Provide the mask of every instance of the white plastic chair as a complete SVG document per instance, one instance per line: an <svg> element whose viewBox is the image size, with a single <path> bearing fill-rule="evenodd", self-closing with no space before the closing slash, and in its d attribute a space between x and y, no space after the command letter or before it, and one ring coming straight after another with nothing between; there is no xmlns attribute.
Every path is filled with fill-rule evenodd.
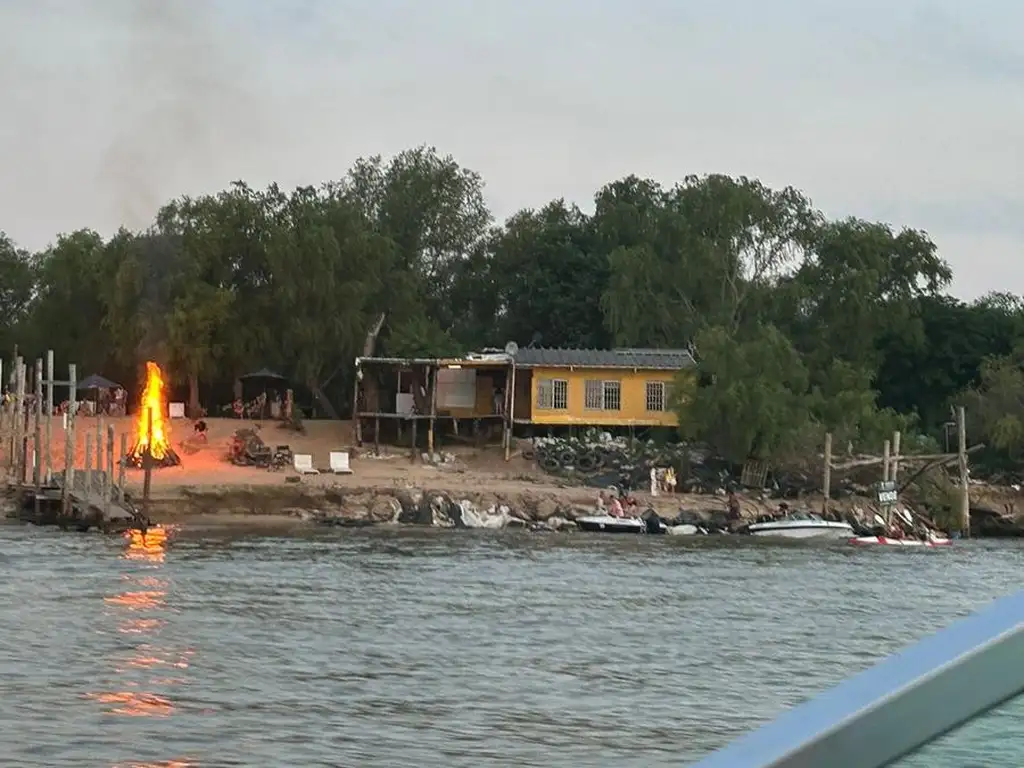
<svg viewBox="0 0 1024 768"><path fill-rule="evenodd" d="M317 475L321 473L313 465L313 458L311 454L294 454L293 461L294 468L298 473L302 474Z"/></svg>
<svg viewBox="0 0 1024 768"><path fill-rule="evenodd" d="M329 453L330 471L335 474L352 474L353 472L350 466L350 459L348 451L333 451Z"/></svg>

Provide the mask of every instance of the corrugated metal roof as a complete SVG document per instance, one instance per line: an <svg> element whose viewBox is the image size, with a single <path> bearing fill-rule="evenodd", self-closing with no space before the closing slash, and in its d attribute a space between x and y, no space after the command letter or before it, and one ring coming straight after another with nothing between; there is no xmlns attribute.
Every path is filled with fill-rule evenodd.
<svg viewBox="0 0 1024 768"><path fill-rule="evenodd" d="M614 350L586 349L520 348L515 355L516 365L524 367L579 367L610 368L634 368L652 370L679 370L695 366L694 358L688 350L682 349L655 350L651 349L618 349Z"/></svg>

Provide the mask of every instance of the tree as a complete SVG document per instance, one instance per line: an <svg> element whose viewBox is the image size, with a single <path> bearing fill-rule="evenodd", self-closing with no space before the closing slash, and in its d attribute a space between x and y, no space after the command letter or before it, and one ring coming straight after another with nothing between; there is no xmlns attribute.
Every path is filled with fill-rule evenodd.
<svg viewBox="0 0 1024 768"><path fill-rule="evenodd" d="M492 344L503 346L505 341L513 340L526 345L537 336L546 347L579 346L591 348L605 348L609 343L599 302L608 280L608 261L594 252L592 233L587 219L577 207L568 205L564 200L556 200L539 210L524 210L512 216L503 227L493 233L489 243L489 269L486 275L493 286L495 298L495 323L499 330L491 340Z"/></svg>
<svg viewBox="0 0 1024 768"><path fill-rule="evenodd" d="M384 318L376 353L401 357L440 357L516 342L569 347L681 347L697 340L700 378L679 383L686 436L710 442L735 461L753 457L783 462L796 446L814 446L827 429L841 447L875 446L894 429L940 435L951 403L969 402L972 439L984 439L1004 462L1024 464L1024 415L1015 411L1024 343L1024 300L1010 293L994 293L969 304L945 295L952 273L925 232L854 218L829 220L800 191L743 177L691 176L671 186L630 175L598 190L592 216L562 199L519 211L496 226L485 203L482 177L431 147L421 146L389 158L365 157L340 178L290 191L236 182L218 193L169 200L143 232L122 230L106 239L89 229L58 235L51 246L30 255L0 233L0 345L32 359L52 347L61 366L68 361L128 383L147 358L162 362L176 385L187 385L193 410L214 392L221 398L242 372L267 366L281 371L327 415L340 415L351 400L354 366L368 332Z"/></svg>
<svg viewBox="0 0 1024 768"><path fill-rule="evenodd" d="M807 401L808 374L793 344L774 326L758 326L742 341L737 341L724 326L708 328L698 334L696 343L699 354L699 377L685 374L680 377L676 406L684 436L710 444L724 457L737 463L752 459L767 459L790 450L794 440L804 433L810 416Z"/></svg>
<svg viewBox="0 0 1024 768"><path fill-rule="evenodd" d="M602 303L609 327L619 344L682 346L704 328L719 327L734 335L746 324L760 322L751 310L762 292L769 290L801 256L820 218L803 195L790 187L776 192L753 180L715 175L689 178L668 192L657 185L631 177L605 188L598 196L594 224L610 262L610 279Z"/></svg>
<svg viewBox="0 0 1024 768"><path fill-rule="evenodd" d="M30 308L35 282L30 254L17 248L6 234L0 230L0 349L8 350L13 348Z"/></svg>

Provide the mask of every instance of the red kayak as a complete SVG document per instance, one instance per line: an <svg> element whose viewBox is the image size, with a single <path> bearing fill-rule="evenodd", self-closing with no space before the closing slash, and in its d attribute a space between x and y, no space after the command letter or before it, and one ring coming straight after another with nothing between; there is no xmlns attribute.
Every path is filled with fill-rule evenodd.
<svg viewBox="0 0 1024 768"><path fill-rule="evenodd" d="M931 538L927 540L916 539L912 538L900 539L881 536L864 536L849 539L849 543L862 546L871 545L882 545L906 547L942 547L951 545L952 540L947 538Z"/></svg>

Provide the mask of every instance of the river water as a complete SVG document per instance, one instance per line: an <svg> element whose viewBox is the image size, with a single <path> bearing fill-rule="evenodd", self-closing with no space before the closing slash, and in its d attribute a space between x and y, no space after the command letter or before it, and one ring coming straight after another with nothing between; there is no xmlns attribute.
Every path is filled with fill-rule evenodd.
<svg viewBox="0 0 1024 768"><path fill-rule="evenodd" d="M991 599L1018 590L1024 550L1015 545L968 542L943 552L866 551L838 545L587 535L535 535L504 532L405 530L318 531L292 538L186 529L144 543L16 526L0 526L0 753L4 767L309 766L455 768L464 766L641 767L686 765L748 728ZM988 718L900 765L932 768L1024 764L1024 720L1011 710Z"/></svg>

